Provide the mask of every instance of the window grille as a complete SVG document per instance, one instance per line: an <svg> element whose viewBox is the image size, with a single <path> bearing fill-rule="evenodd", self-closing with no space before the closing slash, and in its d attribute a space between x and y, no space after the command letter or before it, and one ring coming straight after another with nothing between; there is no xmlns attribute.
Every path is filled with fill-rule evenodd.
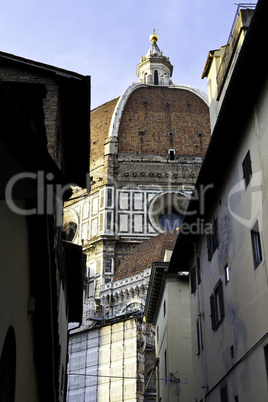
<svg viewBox="0 0 268 402"><path fill-rule="evenodd" d="M218 247L219 246L218 235L218 223L216 217L214 220L212 233L208 234L207 237L207 247L208 257L208 261L211 261L213 255L215 251Z"/></svg>

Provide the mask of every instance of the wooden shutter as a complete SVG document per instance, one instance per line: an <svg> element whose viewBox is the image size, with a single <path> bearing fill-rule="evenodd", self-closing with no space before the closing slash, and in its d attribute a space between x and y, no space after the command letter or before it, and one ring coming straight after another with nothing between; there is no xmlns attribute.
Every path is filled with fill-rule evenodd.
<svg viewBox="0 0 268 402"><path fill-rule="evenodd" d="M216 323L215 320L215 309L214 294L212 293L210 297L210 301L211 315L211 320L212 330L216 329L215 328Z"/></svg>
<svg viewBox="0 0 268 402"><path fill-rule="evenodd" d="M218 288L220 303L220 318L222 319L224 316L224 306L223 289L222 281L220 278L218 284Z"/></svg>

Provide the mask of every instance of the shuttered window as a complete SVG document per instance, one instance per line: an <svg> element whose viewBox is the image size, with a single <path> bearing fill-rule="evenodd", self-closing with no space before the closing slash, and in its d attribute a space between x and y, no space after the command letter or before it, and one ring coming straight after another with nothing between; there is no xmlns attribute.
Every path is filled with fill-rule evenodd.
<svg viewBox="0 0 268 402"><path fill-rule="evenodd" d="M212 232L211 233L207 235L207 247L208 257L208 261L211 261L213 255L215 251L218 247L219 246L218 235L218 223L216 217L214 220Z"/></svg>
<svg viewBox="0 0 268 402"><path fill-rule="evenodd" d="M197 355L201 354L200 353L203 348L203 343L202 328L201 317L200 315L197 319Z"/></svg>
<svg viewBox="0 0 268 402"><path fill-rule="evenodd" d="M224 317L224 308L223 289L222 280L220 279L215 287L213 292L210 297L211 318L211 322L212 330L216 331L217 329L220 325Z"/></svg>
<svg viewBox="0 0 268 402"><path fill-rule="evenodd" d="M251 234L252 248L253 256L254 268L256 269L259 265L262 260L262 252L261 247L260 234L257 227L257 230L251 230Z"/></svg>

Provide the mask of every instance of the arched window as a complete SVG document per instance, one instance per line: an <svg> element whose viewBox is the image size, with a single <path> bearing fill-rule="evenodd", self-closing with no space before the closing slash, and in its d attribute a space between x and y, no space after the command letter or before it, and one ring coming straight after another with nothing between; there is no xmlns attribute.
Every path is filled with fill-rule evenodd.
<svg viewBox="0 0 268 402"><path fill-rule="evenodd" d="M154 85L158 85L159 83L158 76L158 72L156 69L154 72Z"/></svg>
<svg viewBox="0 0 268 402"><path fill-rule="evenodd" d="M147 84L147 73L145 73L144 76L144 83Z"/></svg>

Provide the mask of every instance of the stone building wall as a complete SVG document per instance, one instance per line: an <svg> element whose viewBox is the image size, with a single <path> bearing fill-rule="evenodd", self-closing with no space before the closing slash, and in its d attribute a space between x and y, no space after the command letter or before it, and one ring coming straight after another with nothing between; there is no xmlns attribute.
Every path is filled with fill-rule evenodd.
<svg viewBox="0 0 268 402"><path fill-rule="evenodd" d="M1 66L0 62L0 79L4 81L11 81L31 83L36 83L45 84L47 93L45 98L43 102L44 106L45 124L46 129L47 147L48 151L50 155L57 164L61 167L62 160L62 156L60 152L59 146L58 127L58 115L59 103L58 105L59 98L58 87L55 83L55 79L53 79L48 76L40 76L40 74L29 71L23 71L20 69L12 68L5 66Z"/></svg>

